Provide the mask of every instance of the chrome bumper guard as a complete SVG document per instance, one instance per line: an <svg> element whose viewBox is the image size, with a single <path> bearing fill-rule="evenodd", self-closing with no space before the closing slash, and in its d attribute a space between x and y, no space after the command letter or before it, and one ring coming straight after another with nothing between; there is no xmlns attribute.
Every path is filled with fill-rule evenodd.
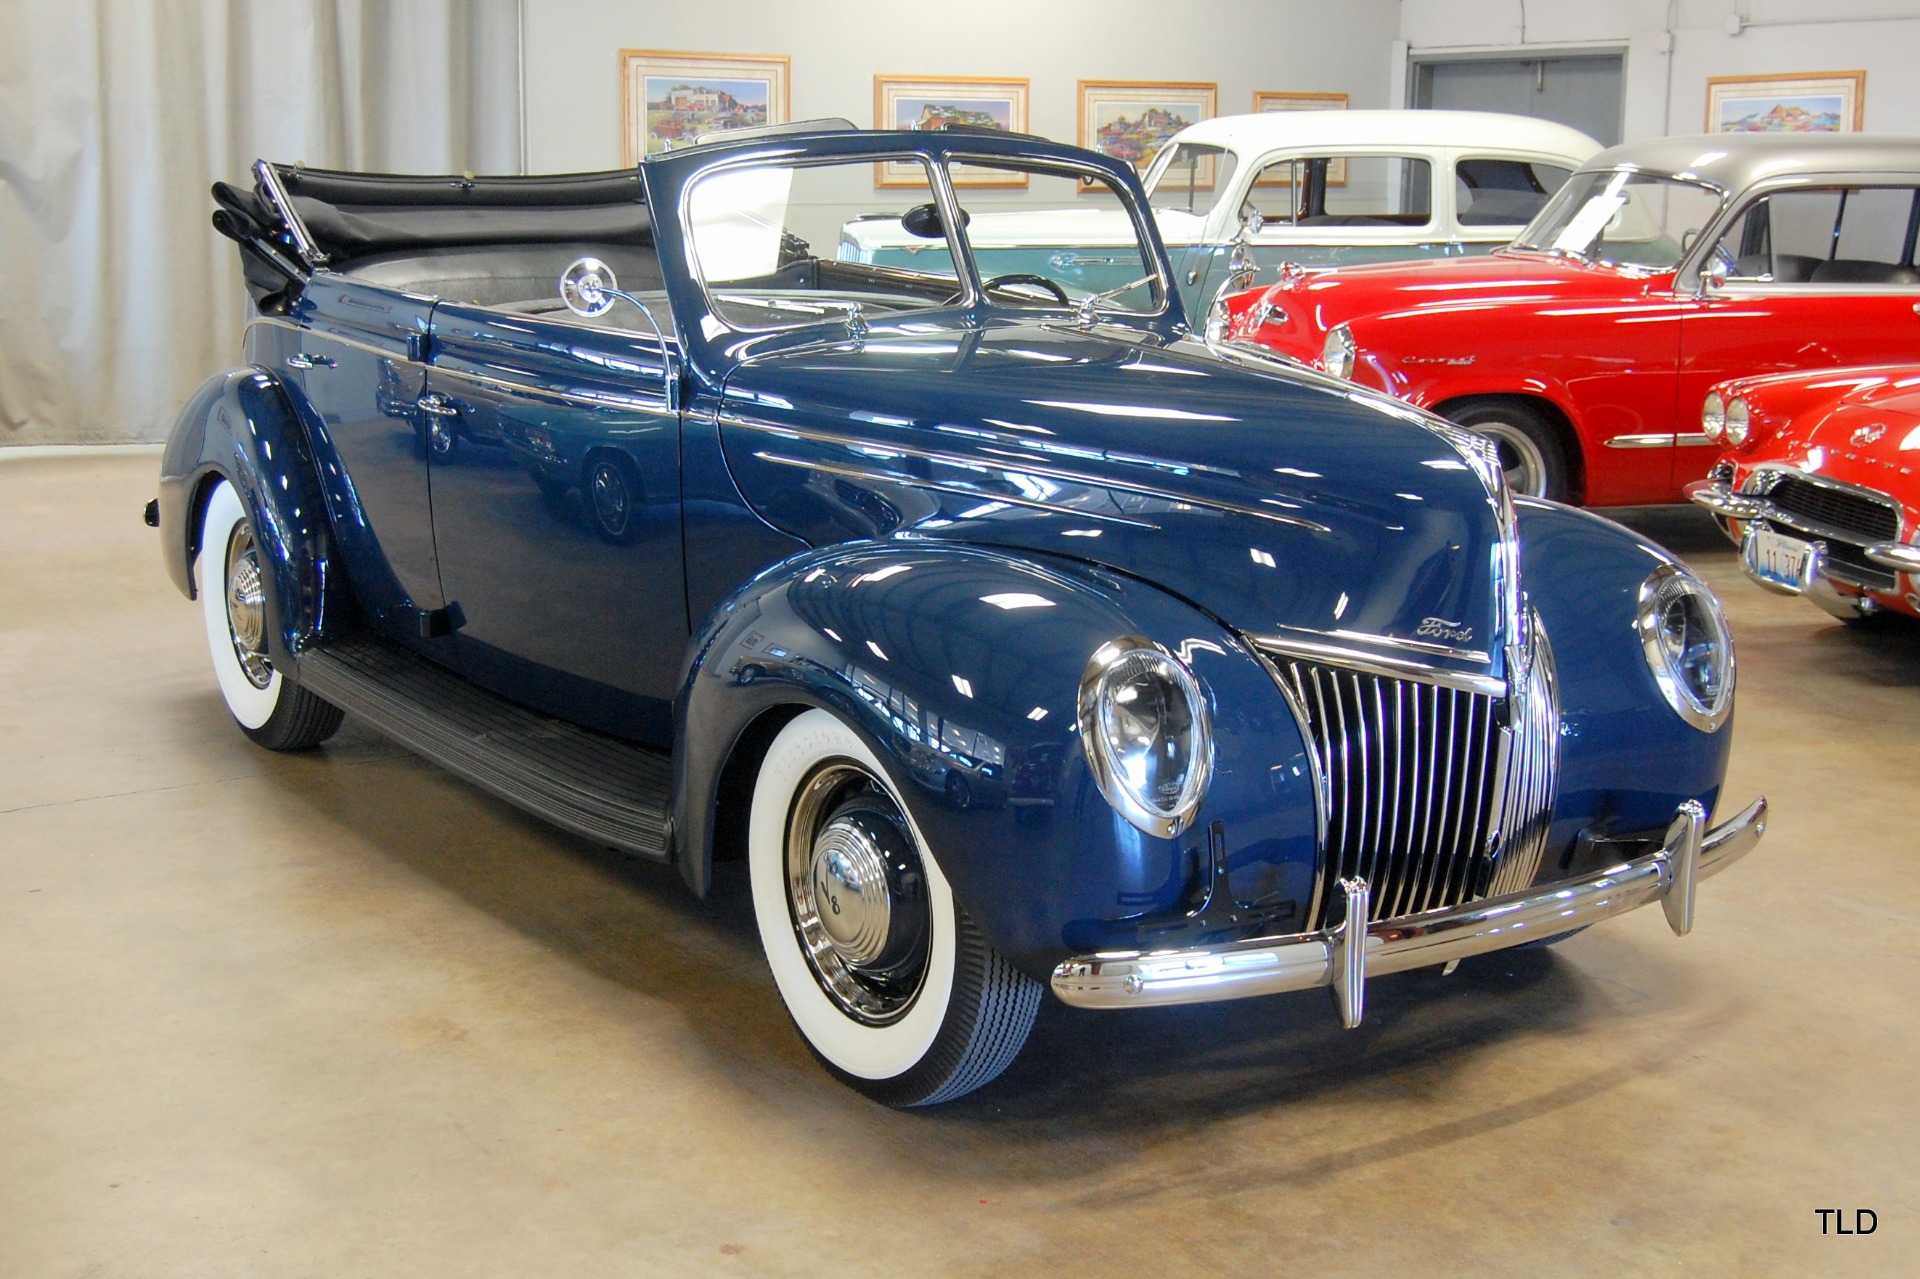
<svg viewBox="0 0 1920 1279"><path fill-rule="evenodd" d="M1366 919L1369 891L1363 880L1340 880L1346 899L1346 921L1331 929L1182 950L1099 953L1062 961L1052 973L1051 989L1065 1004L1090 1008L1130 1008L1218 1001L1325 986L1333 988L1343 1024L1350 1028L1362 1021L1366 980L1371 976L1455 962L1466 957L1546 938L1660 901L1673 932L1683 936L1693 927L1695 886L1751 850L1765 832L1767 805L1762 797L1724 824L1707 831L1705 809L1693 800L1680 806L1658 851L1585 878L1540 886L1463 905L1368 924L1358 941L1348 921Z"/></svg>
<svg viewBox="0 0 1920 1279"><path fill-rule="evenodd" d="M1718 480L1697 480L1684 485L1684 493L1689 500L1722 517L1744 521L1760 518L1766 511L1766 504L1763 498L1738 493L1726 482Z"/></svg>

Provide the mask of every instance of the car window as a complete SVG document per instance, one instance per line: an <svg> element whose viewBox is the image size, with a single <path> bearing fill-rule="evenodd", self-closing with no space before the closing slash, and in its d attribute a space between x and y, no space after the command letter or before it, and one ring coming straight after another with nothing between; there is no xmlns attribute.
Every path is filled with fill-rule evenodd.
<svg viewBox="0 0 1920 1279"><path fill-rule="evenodd" d="M858 161L810 165L767 163L725 168L699 178L687 196L687 219L691 249L714 314L731 328L756 329L792 327L852 313L900 311L951 304L960 294L953 250L929 188L876 192L874 157ZM924 162L911 156L884 158L887 169L926 173ZM888 253L862 252L858 228L879 231L868 242L886 244Z"/></svg>
<svg viewBox="0 0 1920 1279"><path fill-rule="evenodd" d="M1571 177L1572 169L1544 163L1503 157L1470 157L1457 160L1454 172L1456 218L1463 225L1524 225L1538 214L1550 198Z"/></svg>
<svg viewBox="0 0 1920 1279"><path fill-rule="evenodd" d="M1267 222L1295 226L1424 226L1432 220L1432 165L1424 157L1332 154L1279 161L1261 168L1248 199Z"/></svg>
<svg viewBox="0 0 1920 1279"><path fill-rule="evenodd" d="M1225 147L1176 141L1161 151L1149 169L1146 182L1150 205L1157 210L1205 215L1230 190L1238 162L1236 154Z"/></svg>
<svg viewBox="0 0 1920 1279"><path fill-rule="evenodd" d="M970 246L990 305L1023 309L1060 308L1092 300L1097 310L1145 315L1161 310L1165 294L1151 254L1130 211L1135 204L1107 178L1077 167L969 156L950 165L956 196L964 214L962 232ZM1049 230L1037 232L1025 216L1035 207L1046 211L1037 216L1053 221Z"/></svg>
<svg viewBox="0 0 1920 1279"><path fill-rule="evenodd" d="M1909 186L1795 189L1771 194L1754 202L1739 215L1716 247L1715 259L1729 279L1787 284L1920 284L1920 272L1914 268L1916 230L1920 230L1920 192Z"/></svg>
<svg viewBox="0 0 1920 1279"><path fill-rule="evenodd" d="M1721 193L1705 184L1649 172L1605 170L1580 174L1569 180L1515 240L1514 247L1579 257L1596 262L1657 270L1674 269L1686 250L1717 215L1723 201Z"/></svg>

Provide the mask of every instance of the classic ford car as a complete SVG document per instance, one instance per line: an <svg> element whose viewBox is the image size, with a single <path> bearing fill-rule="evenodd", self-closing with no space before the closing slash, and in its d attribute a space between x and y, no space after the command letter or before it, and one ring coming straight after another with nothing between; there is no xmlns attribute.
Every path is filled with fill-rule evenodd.
<svg viewBox="0 0 1920 1279"><path fill-rule="evenodd" d="M1370 977L1558 936L1656 900L1678 933L1691 927L1696 883L1748 850L1763 830L1763 800L1708 823L1721 797L1735 678L1729 636L1712 593L1669 554L1587 513L1511 498L1483 441L1399 402L1191 335L1137 178L1123 165L1038 139L787 128L686 148L618 173L547 178L406 178L257 165L254 190L216 187L218 227L240 242L257 308L242 364L205 382L170 436L152 519L173 581L200 600L218 684L243 732L271 750L315 745L349 712L477 784L588 839L672 863L703 894L717 859L741 857L773 980L806 1043L838 1078L891 1105L939 1102L986 1083L1020 1050L1044 990L1081 1007L1124 1008L1331 986L1346 1024L1358 1022ZM951 164L1058 184L1103 183L1134 225L1132 286L1086 295L1044 272L982 278ZM919 271L839 261L831 252L842 224L877 205L946 252ZM878 160L919 165L929 186L886 203L868 178Z"/></svg>
<svg viewBox="0 0 1920 1279"><path fill-rule="evenodd" d="M1718 515L1723 527L1741 548L1745 570L1759 585L1780 593L1802 595L1832 615L1850 623L1889 610L1920 618L1920 447L1920 367L1908 366L1833 370L1732 380L1715 387L1703 403L1702 432L1726 450L1706 478L1687 485L1688 497Z"/></svg>
<svg viewBox="0 0 1920 1279"><path fill-rule="evenodd" d="M1145 178L1156 223L1168 247L1188 314L1201 314L1233 269L1236 249L1260 268L1296 263L1309 266L1481 254L1507 243L1600 145L1583 133L1549 122L1489 112L1365 110L1284 112L1218 117L1184 128L1158 153ZM1095 291L1121 283L1134 232L1125 209L1080 200L1081 207L976 213L968 238L984 273L1053 270ZM841 256L849 260L901 266L928 247L883 216L851 222L842 233Z"/></svg>
<svg viewBox="0 0 1920 1279"><path fill-rule="evenodd" d="M1679 501L1685 484L1704 475L1714 456L1695 416L1709 387L1727 377L1909 360L1920 337L1914 212L1920 191L1920 139L1752 134L1668 138L1619 146L1593 158L1510 247L1477 261L1355 268L1251 290L1230 302L1243 334L1271 348L1442 414L1495 440L1515 489L1599 506Z"/></svg>

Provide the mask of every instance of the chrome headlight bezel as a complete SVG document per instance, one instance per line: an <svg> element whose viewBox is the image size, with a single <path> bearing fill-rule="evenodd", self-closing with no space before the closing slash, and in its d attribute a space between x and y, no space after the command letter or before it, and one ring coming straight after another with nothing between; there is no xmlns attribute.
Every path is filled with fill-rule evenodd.
<svg viewBox="0 0 1920 1279"><path fill-rule="evenodd" d="M1702 425L1702 432L1709 440L1717 443L1723 440L1727 423L1726 404L1718 391L1710 392L1703 402L1701 419Z"/></svg>
<svg viewBox="0 0 1920 1279"><path fill-rule="evenodd" d="M1102 646L1091 658L1080 683L1078 706L1081 743L1094 780L1112 808L1138 829L1156 837L1173 838L1191 826L1210 786L1214 749L1209 702L1197 676L1182 662L1159 645L1138 636L1122 636ZM1124 688L1142 679L1159 680L1164 694L1184 712L1186 727L1178 731L1191 736L1182 753L1186 762L1175 793L1158 798L1141 792L1143 780L1114 739L1114 709Z"/></svg>
<svg viewBox="0 0 1920 1279"><path fill-rule="evenodd" d="M1686 723L1703 732L1717 732L1729 718L1734 703L1735 661L1732 639L1717 597L1703 581L1676 565L1661 565L1641 584L1637 599L1636 628L1649 669L1665 701ZM1709 663L1704 688L1692 655L1695 645L1686 632L1695 628L1705 632L1700 641L1707 646L1699 655ZM1683 630L1676 645L1673 626L1677 619ZM1675 609L1691 616L1675 617Z"/></svg>
<svg viewBox="0 0 1920 1279"><path fill-rule="evenodd" d="M1751 414L1749 405L1742 396L1735 395L1727 402L1724 437L1728 445L1738 448L1744 445L1751 436Z"/></svg>
<svg viewBox="0 0 1920 1279"><path fill-rule="evenodd" d="M1326 334L1321 355L1322 370L1330 375L1343 379L1350 379L1357 358L1357 348L1348 325L1342 323L1334 326Z"/></svg>

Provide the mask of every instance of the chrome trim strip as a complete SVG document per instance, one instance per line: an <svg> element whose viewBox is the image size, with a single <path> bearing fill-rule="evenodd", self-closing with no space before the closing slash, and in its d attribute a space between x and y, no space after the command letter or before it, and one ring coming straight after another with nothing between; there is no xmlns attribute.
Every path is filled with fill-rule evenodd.
<svg viewBox="0 0 1920 1279"><path fill-rule="evenodd" d="M1431 641L1404 638L1346 629L1310 630L1283 625L1278 629L1300 635L1304 642L1317 642L1317 637L1328 636L1363 644L1404 650L1482 665L1491 665L1491 655L1480 650L1460 648Z"/></svg>
<svg viewBox="0 0 1920 1279"><path fill-rule="evenodd" d="M1211 498L1179 493L1119 478L1092 476L1054 467L1017 462L985 461L978 457L944 453L892 440L882 441L807 428L772 424L748 418L725 410L717 414L718 423L772 435L850 449L878 448L926 461L978 471L986 469L1011 471L1057 481L1131 493L1189 507L1244 515L1320 534L1330 533L1330 528L1314 521Z"/></svg>
<svg viewBox="0 0 1920 1279"><path fill-rule="evenodd" d="M1625 434L1606 439L1604 447L1619 449L1647 449L1679 447L1713 446L1717 443L1702 432L1662 433Z"/></svg>
<svg viewBox="0 0 1920 1279"><path fill-rule="evenodd" d="M1347 646L1295 639L1286 636L1253 634L1246 637L1257 648L1273 656L1306 659L1374 675L1436 685L1499 698L1507 696L1507 681L1493 676L1442 669L1423 662L1367 652Z"/></svg>
<svg viewBox="0 0 1920 1279"><path fill-rule="evenodd" d="M1549 937L1679 895L1682 900L1666 910L1676 933L1692 925L1692 911L1684 908L1690 885L1720 872L1751 850L1765 833L1768 803L1761 797L1731 819L1701 836L1705 812L1692 800L1677 810L1662 849L1581 879L1544 885L1458 907L1376 922L1367 928L1360 978L1437 965ZM1318 932L1256 938L1216 946L1182 950L1097 953L1068 959L1054 967L1050 986L1063 1003L1083 1008L1132 1008L1208 1002L1334 985L1337 976L1351 987L1353 959L1330 928Z"/></svg>
<svg viewBox="0 0 1920 1279"><path fill-rule="evenodd" d="M932 481L890 472L863 469L812 460L790 457L757 449L752 456L769 463L861 480L880 481L918 489L949 493L959 496L1135 527L1158 532L1159 526L1143 520L1006 495L959 483Z"/></svg>

